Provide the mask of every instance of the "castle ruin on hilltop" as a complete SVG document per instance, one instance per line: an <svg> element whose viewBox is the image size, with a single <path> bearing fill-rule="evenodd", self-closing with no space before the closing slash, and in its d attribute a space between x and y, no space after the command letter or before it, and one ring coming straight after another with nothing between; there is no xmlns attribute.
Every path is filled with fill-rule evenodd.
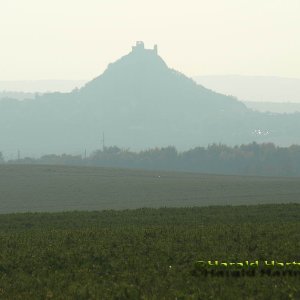
<svg viewBox="0 0 300 300"><path fill-rule="evenodd" d="M136 52L147 51L154 53L156 55L158 54L158 50L157 45L156 46L155 44L153 49L145 49L144 44L144 42L142 41L137 41L135 46L132 46L132 52Z"/></svg>

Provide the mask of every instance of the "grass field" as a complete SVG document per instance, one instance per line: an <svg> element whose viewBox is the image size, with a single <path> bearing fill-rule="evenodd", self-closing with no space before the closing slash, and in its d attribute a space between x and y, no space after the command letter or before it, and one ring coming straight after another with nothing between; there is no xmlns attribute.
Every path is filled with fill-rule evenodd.
<svg viewBox="0 0 300 300"><path fill-rule="evenodd" d="M189 173L131 170L79 167L51 166L5 165L0 165L0 213L27 212L40 212L44 211L51 212L81 210L130 209L145 207L184 207L218 205L233 205L300 202L300 178L279 178L205 175Z"/></svg>
<svg viewBox="0 0 300 300"><path fill-rule="evenodd" d="M253 276L221 276L205 275L198 270L195 264L196 260L219 260L235 262L247 260L251 261L276 260L284 262L300 261L300 204L285 204L283 205L231 206L221 207L142 209L119 211L48 213L35 213L0 215L0 299L226 299L256 299L300 299L300 275L262 275L258 273Z"/></svg>
<svg viewBox="0 0 300 300"><path fill-rule="evenodd" d="M279 274L263 275L258 271L251 277L239 273L229 274L208 274L194 263L198 260L216 260L230 262L274 260L284 262L300 262L300 178L279 178L224 176L184 173L78 167L1 165L0 173L0 299L189 299L300 299L300 274Z"/></svg>

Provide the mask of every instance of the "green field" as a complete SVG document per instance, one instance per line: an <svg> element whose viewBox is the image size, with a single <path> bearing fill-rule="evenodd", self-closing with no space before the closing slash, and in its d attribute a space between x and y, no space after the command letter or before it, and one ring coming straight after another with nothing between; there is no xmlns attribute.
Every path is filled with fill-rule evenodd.
<svg viewBox="0 0 300 300"><path fill-rule="evenodd" d="M243 276L239 273L215 275L207 274L195 265L196 260L216 260L230 262L274 260L284 262L300 262L300 178L283 178L224 176L185 173L80 167L1 165L0 173L0 299L187 299L300 299L300 273L263 275L259 271L253 276Z"/></svg>
<svg viewBox="0 0 300 300"><path fill-rule="evenodd" d="M256 274L255 276L204 276L195 266L196 260L220 260L236 262L246 260L276 260L285 262L300 261L300 204L285 204L283 205L231 206L219 207L143 209L119 211L52 213L35 213L0 215L0 299L234 299L300 299L300 275L273 276Z"/></svg>
<svg viewBox="0 0 300 300"><path fill-rule="evenodd" d="M0 213L27 212L51 212L81 210L128 209L147 207L157 208L162 207L184 207L218 205L238 205L300 202L300 178L256 177L205 175L189 173L112 169L84 167L44 166L0 165Z"/></svg>

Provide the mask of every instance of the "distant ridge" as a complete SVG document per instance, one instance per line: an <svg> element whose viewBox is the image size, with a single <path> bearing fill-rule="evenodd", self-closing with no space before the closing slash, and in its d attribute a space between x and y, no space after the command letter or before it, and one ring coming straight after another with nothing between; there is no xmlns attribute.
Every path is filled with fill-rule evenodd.
<svg viewBox="0 0 300 300"><path fill-rule="evenodd" d="M233 95L239 98L240 100L250 102L272 102L283 103L289 102L300 103L300 78L289 78L270 76L252 76L230 75L212 75L210 76L197 76L193 77L195 81L211 89L227 95Z"/></svg>
<svg viewBox="0 0 300 300"><path fill-rule="evenodd" d="M81 88L86 82L86 80L19 80L15 81L0 81L0 99L2 94L5 90L6 93L11 92L37 93L56 92L70 92L76 87Z"/></svg>
<svg viewBox="0 0 300 300"><path fill-rule="evenodd" d="M261 102L245 101L244 103L248 108L262 112L281 113L291 113L300 112L300 103L293 103L287 102L287 103L267 102Z"/></svg>

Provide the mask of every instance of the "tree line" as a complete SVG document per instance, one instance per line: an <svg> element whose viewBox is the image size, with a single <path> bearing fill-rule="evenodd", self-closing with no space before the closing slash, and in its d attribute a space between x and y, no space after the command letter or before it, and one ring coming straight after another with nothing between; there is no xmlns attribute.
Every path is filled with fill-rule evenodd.
<svg viewBox="0 0 300 300"><path fill-rule="evenodd" d="M115 146L107 147L101 150L96 150L88 156L64 154L60 155L54 154L44 155L37 159L28 157L16 160L4 161L3 156L0 151L0 162L10 164L20 163L23 164L45 164L99 166L105 167L128 168L133 168L155 170L185 171L194 172L222 174L252 175L273 176L300 176L300 145L294 145L287 147L282 147L276 146L272 143L267 143L259 144L254 142L250 144L231 147L221 144L213 144L206 147L196 147L186 151L180 152L173 146L154 148L137 152L132 151Z"/></svg>

